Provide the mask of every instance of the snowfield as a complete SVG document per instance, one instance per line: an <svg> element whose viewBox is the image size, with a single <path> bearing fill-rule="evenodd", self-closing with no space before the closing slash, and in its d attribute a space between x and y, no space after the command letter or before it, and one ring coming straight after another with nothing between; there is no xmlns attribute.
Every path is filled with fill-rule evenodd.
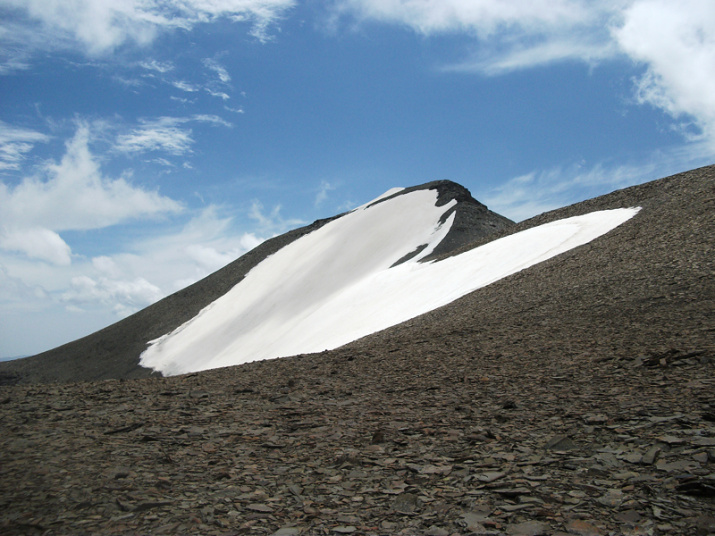
<svg viewBox="0 0 715 536"><path fill-rule="evenodd" d="M335 348L447 304L479 288L597 238L633 217L640 208L628 208L595 212L550 223L512 235L438 262L418 262L433 251L448 232L453 222L454 213L440 226L440 219L456 202L437 207L437 190L418 190L375 203L371 202L294 241L254 267L241 282L174 331L154 341L141 356L140 364L167 376ZM422 251L407 262L393 266L398 260L422 246ZM394 188L377 199L384 199L400 190Z"/></svg>

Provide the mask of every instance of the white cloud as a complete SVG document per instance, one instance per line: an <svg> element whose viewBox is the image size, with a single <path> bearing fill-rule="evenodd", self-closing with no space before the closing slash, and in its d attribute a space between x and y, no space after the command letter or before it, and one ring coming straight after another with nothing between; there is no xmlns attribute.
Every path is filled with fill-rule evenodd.
<svg viewBox="0 0 715 536"><path fill-rule="evenodd" d="M195 102L195 100L185 99L187 98L181 98L174 96L170 96L169 99L180 103L183 105L186 105Z"/></svg>
<svg viewBox="0 0 715 536"><path fill-rule="evenodd" d="M203 60L204 65L210 70L214 71L218 77L221 83L227 84L232 80L226 69L216 61L208 58Z"/></svg>
<svg viewBox="0 0 715 536"><path fill-rule="evenodd" d="M48 229L39 227L31 228L21 227L14 227L6 224L0 231L0 249L24 253L30 258L42 260L58 265L69 265L71 261L71 249L57 233Z"/></svg>
<svg viewBox="0 0 715 536"><path fill-rule="evenodd" d="M69 288L62 293L61 301L79 309L102 307L109 308L118 316L126 316L212 273L261 243L262 239L249 232L235 232L230 218L220 216L217 207L209 206L196 215L178 230L159 233L131 245L127 251L93 258L90 263L79 266Z"/></svg>
<svg viewBox="0 0 715 536"><path fill-rule="evenodd" d="M9 12L22 13L27 18L17 25L4 24L4 40L21 44L20 34L33 30L42 36L31 45L35 49L55 49L59 46L73 47L78 45L91 55L101 55L110 53L122 45L129 44L142 46L151 43L159 33L179 29L190 29L197 24L211 22L223 17L239 22L248 22L252 25L251 34L261 40L269 39L268 28L282 17L285 12L295 5L295 0L184 0L177 2L165 0L16 0L0 0L0 8L5 8Z"/></svg>
<svg viewBox="0 0 715 536"><path fill-rule="evenodd" d="M230 123L215 115L203 114L198 114L190 117L162 117L150 120L142 120L140 127L136 128L127 134L121 134L117 138L114 150L123 153L140 153L154 151L163 151L176 156L184 155L191 152L191 147L194 143L191 130L183 125L192 122L209 123L217 126L232 127Z"/></svg>
<svg viewBox="0 0 715 536"><path fill-rule="evenodd" d="M145 69L157 72L163 74L167 72L172 71L175 67L172 62L160 62L155 60L140 62L139 65Z"/></svg>
<svg viewBox="0 0 715 536"><path fill-rule="evenodd" d="M281 205L275 205L268 214L264 214L264 206L259 200L253 200L249 214L249 217L257 223L259 228L262 233L271 234L275 236L300 225L307 223L298 219L291 219L285 220L280 213L282 208Z"/></svg>
<svg viewBox="0 0 715 536"><path fill-rule="evenodd" d="M7 305L11 305L14 307L20 307L22 310L33 309L27 305L39 299L47 299L47 292L39 285L29 286L21 279L10 275L6 267L0 264L0 306Z"/></svg>
<svg viewBox="0 0 715 536"><path fill-rule="evenodd" d="M76 311L88 304L94 305L98 302L111 307L113 312L120 317L124 317L162 298L163 294L159 288L142 278L137 278L127 281L115 280L104 277L96 279L83 275L72 278L71 288L62 294L61 300L70 306Z"/></svg>
<svg viewBox="0 0 715 536"><path fill-rule="evenodd" d="M163 151L176 156L189 153L194 142L191 130L180 126L187 122L182 118L162 117L155 120L143 121L141 127L135 129L130 133L118 136L115 148L118 152L129 153L140 153L152 151Z"/></svg>
<svg viewBox="0 0 715 536"><path fill-rule="evenodd" d="M359 21L375 21L403 26L426 36L441 34L454 35L467 35L473 38L471 53L465 51L465 59L448 65L445 70L483 73L491 75L567 60L579 60L591 63L613 56L616 50L608 30L608 23L629 0L611 0L600 2L588 2L584 0L519 0L508 2L496 0L341 0L336 4L334 20L352 16Z"/></svg>
<svg viewBox="0 0 715 536"><path fill-rule="evenodd" d="M622 24L613 30L615 38L623 51L636 61L646 65L646 72L637 82L637 95L640 101L664 110L675 118L687 120L692 118L712 144L712 150L715 151L715 3L710 0L685 0L677 3L659 0L642 0L635 3L624 12Z"/></svg>
<svg viewBox="0 0 715 536"><path fill-rule="evenodd" d="M314 204L317 207L321 205L328 197L328 193L336 188L334 185L326 181L321 181L320 187L315 199Z"/></svg>
<svg viewBox="0 0 715 536"><path fill-rule="evenodd" d="M32 130L13 126L0 121L0 170L7 169L19 169L27 154L31 151L35 144L49 141L49 136Z"/></svg>
<svg viewBox="0 0 715 536"><path fill-rule="evenodd" d="M70 248L59 235L61 231L98 229L138 218L151 218L182 211L180 204L155 192L148 191L129 184L124 178L110 179L102 176L99 166L89 149L90 130L86 124L80 124L75 135L66 145L66 151L59 163L51 162L45 165L41 176L32 176L24 178L21 183L13 187L0 182L0 205L3 209L0 213L0 249L21 252L30 257L61 265L70 263Z"/></svg>
<svg viewBox="0 0 715 536"><path fill-rule="evenodd" d="M515 0L508 2L493 0L343 0L336 3L338 14L351 14L363 20L373 19L382 22L404 25L426 35L449 32L469 32L485 37L505 29L520 27L534 32L547 29L580 24L590 19L594 13L588 3L576 0Z"/></svg>
<svg viewBox="0 0 715 536"><path fill-rule="evenodd" d="M229 122L216 115L210 114L195 114L189 120L199 122L210 123L216 126L223 126L229 128L231 128L233 125Z"/></svg>
<svg viewBox="0 0 715 536"><path fill-rule="evenodd" d="M224 92L216 91L212 90L209 88L205 88L206 92L210 94L211 96L215 97L220 98L223 100L229 100L230 96Z"/></svg>
<svg viewBox="0 0 715 536"><path fill-rule="evenodd" d="M184 81L174 81L170 83L179 90L190 93L199 91L199 88L197 86Z"/></svg>
<svg viewBox="0 0 715 536"><path fill-rule="evenodd" d="M466 60L446 66L442 70L453 72L472 72L495 76L522 69L571 60L576 60L594 64L613 56L616 51L615 46L594 36L591 41L582 40L575 40L570 37L543 39L535 43L517 44L507 48L497 46L491 47L487 46Z"/></svg>
<svg viewBox="0 0 715 536"><path fill-rule="evenodd" d="M164 295L169 294L208 275L262 242L262 238L250 231L237 230L231 217L221 215L221 211L217 206L210 205L194 215L190 220L178 228L156 232L144 239L133 243L125 251L93 259L92 266L85 269L84 273L96 280L98 276L94 272L100 272L100 276L114 280L131 281L137 278L143 278L160 288Z"/></svg>

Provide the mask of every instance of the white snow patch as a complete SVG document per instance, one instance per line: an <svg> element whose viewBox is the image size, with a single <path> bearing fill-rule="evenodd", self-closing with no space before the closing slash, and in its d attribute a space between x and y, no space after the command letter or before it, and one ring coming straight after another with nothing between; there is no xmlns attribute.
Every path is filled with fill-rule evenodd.
<svg viewBox="0 0 715 536"><path fill-rule="evenodd" d="M254 267L240 283L173 332L153 341L141 357L141 365L171 375L246 363L253 361L332 349L450 303L472 291L594 239L628 220L638 212L638 208L607 210L553 222L512 235L439 262L419 263L419 259L429 255L446 235L453 222L453 214L440 226L440 217L456 203L436 207L436 190L417 190L374 205L368 203L289 244ZM396 261L426 244L425 248L407 262L390 268Z"/></svg>

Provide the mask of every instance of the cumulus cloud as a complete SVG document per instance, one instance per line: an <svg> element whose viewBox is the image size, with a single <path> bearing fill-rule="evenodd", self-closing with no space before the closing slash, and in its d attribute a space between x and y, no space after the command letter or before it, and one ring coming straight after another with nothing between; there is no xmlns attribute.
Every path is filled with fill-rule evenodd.
<svg viewBox="0 0 715 536"><path fill-rule="evenodd" d="M0 170L19 169L21 164L25 159L27 154L31 151L35 144L49 141L49 136L26 128L16 127L0 121Z"/></svg>
<svg viewBox="0 0 715 536"><path fill-rule="evenodd" d="M262 242L263 238L253 232L237 229L233 217L222 214L221 208L210 205L195 213L186 223L172 229L159 231L143 239L132 243L126 251L119 252L107 258L94 259L92 269L102 270L102 277L125 280L132 280L137 277L142 277L156 285L166 294L173 292L204 277L225 265Z"/></svg>
<svg viewBox="0 0 715 536"><path fill-rule="evenodd" d="M19 33L28 33L28 27L40 32L42 39L33 43L34 48L51 49L61 45L68 47L80 46L88 53L95 56L110 53L124 44L148 45L162 32L180 29L190 29L197 24L210 22L222 18L251 24L251 34L261 40L268 40L270 26L295 4L295 0L184 0L177 2L166 0L127 0L110 2L105 0L0 0L0 6L9 12L22 13L25 17L22 25L3 25L4 40L20 44Z"/></svg>
<svg viewBox="0 0 715 536"><path fill-rule="evenodd" d="M0 232L0 249L24 253L30 258L42 260L58 265L69 265L71 261L71 249L57 233L48 229L40 227L28 227L5 225Z"/></svg>
<svg viewBox="0 0 715 536"><path fill-rule="evenodd" d="M218 207L209 206L198 213L179 229L155 233L150 237L132 244L128 250L107 256L99 256L92 259L90 263L77 267L77 273L61 296L61 302L74 310L88 310L99 306L110 309L118 316L126 316L212 273L261 243L262 239L250 232L236 232L229 217L221 216Z"/></svg>
<svg viewBox="0 0 715 536"><path fill-rule="evenodd" d="M136 278L128 281L116 280L105 277L94 279L85 275L72 278L71 283L71 288L62 294L62 301L77 310L81 310L83 306L90 304L94 305L98 302L110 306L115 314L120 317L125 317L154 302L163 297L161 289L142 278Z"/></svg>
<svg viewBox="0 0 715 536"><path fill-rule="evenodd" d="M21 252L28 256L61 265L70 263L70 248L60 236L61 231L98 229L139 218L152 218L182 211L182 206L175 201L160 194L131 185L125 178L109 179L102 175L99 165L89 149L90 129L86 124L80 124L73 138L67 142L65 154L59 162L50 162L45 165L40 175L27 177L14 187L0 182L0 205L3 209L0 213L0 249Z"/></svg>
<svg viewBox="0 0 715 536"><path fill-rule="evenodd" d="M642 103L647 103L664 110L676 118L688 120L691 116L701 130L712 142L712 147L715 151L715 3L708 0L686 0L676 3L659 0L642 0L635 3L623 12L623 23L613 30L614 36L622 50L634 60L643 64L647 70L637 81L637 96Z"/></svg>

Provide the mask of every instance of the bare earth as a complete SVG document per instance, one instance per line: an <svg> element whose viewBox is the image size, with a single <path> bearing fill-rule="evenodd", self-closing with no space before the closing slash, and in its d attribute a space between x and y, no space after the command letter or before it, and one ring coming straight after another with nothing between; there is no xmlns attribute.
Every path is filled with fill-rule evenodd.
<svg viewBox="0 0 715 536"><path fill-rule="evenodd" d="M262 535L333 534L682 535L715 535L715 216L715 167L711 166L600 197L520 223L517 229L598 209L642 205L639 215L600 239L473 293L448 306L335 351L262 362L179 377L0 386L0 534L233 534Z"/></svg>

